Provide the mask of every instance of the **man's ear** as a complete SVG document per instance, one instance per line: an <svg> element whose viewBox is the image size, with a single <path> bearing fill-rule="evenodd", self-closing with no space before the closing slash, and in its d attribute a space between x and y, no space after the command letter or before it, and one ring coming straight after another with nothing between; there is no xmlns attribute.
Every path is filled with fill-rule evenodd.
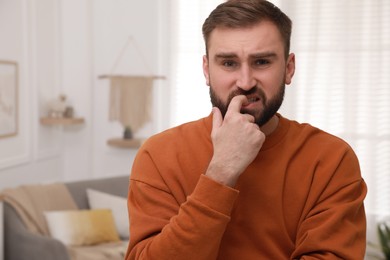
<svg viewBox="0 0 390 260"><path fill-rule="evenodd" d="M286 63L285 85L286 83L287 85L291 84L293 76L294 76L295 70L295 55L294 53L290 53L288 57Z"/></svg>
<svg viewBox="0 0 390 260"><path fill-rule="evenodd" d="M206 84L209 86L210 86L209 69L208 57L205 54L203 57L203 73L206 80Z"/></svg>

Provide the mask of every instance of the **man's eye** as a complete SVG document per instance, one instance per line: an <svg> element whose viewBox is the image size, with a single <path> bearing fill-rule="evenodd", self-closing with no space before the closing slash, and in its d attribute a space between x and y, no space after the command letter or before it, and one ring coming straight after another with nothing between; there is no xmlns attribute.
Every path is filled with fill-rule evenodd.
<svg viewBox="0 0 390 260"><path fill-rule="evenodd" d="M232 61L224 61L223 64L223 66L228 67L232 67L236 66L236 62Z"/></svg>
<svg viewBox="0 0 390 260"><path fill-rule="evenodd" d="M257 65L261 65L259 66L264 65L268 65L270 62L268 60L264 59L258 59L260 60L256 60L255 63Z"/></svg>

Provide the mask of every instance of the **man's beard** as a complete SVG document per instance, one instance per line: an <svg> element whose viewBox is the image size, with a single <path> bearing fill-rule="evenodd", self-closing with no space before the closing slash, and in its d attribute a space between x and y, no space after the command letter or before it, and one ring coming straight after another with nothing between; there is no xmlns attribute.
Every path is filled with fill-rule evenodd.
<svg viewBox="0 0 390 260"><path fill-rule="evenodd" d="M283 102L285 90L285 86L286 85L282 84L279 91L275 96L268 100L263 90L255 86L251 89L247 91L243 90L239 88L231 93L230 94L227 103L224 103L217 95L210 84L210 91L209 89L211 102L213 106L219 108L224 118L231 100L238 95L243 95L247 96L253 94L255 94L259 96L263 106L263 109L258 111L249 110L249 109L242 108L240 112L244 114L249 114L255 117L255 123L260 127L266 123L276 114Z"/></svg>

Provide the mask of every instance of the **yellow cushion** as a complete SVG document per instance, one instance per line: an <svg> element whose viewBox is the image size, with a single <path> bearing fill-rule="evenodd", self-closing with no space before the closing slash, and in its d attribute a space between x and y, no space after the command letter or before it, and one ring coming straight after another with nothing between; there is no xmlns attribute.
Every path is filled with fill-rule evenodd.
<svg viewBox="0 0 390 260"><path fill-rule="evenodd" d="M95 210L78 210L56 211L49 211L44 213L45 215L49 230L52 237L57 239L67 245L78 246L100 244L98 243L120 241L116 228L111 210L105 209L97 209Z"/></svg>
<svg viewBox="0 0 390 260"><path fill-rule="evenodd" d="M87 189L87 197L89 205L91 209L110 209L112 212L117 230L119 236L123 239L129 239L129 223L127 207L127 198L121 197L106 193L96 190L91 189Z"/></svg>

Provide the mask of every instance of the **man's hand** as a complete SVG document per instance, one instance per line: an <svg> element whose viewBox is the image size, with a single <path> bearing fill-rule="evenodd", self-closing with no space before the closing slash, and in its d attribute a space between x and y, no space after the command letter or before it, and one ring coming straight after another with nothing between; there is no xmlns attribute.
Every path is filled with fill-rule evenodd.
<svg viewBox="0 0 390 260"><path fill-rule="evenodd" d="M254 123L254 116L240 113L241 107L249 101L245 96L241 95L233 98L230 103L224 119L222 117L220 110L217 108L213 108L213 122L211 135L214 151L214 153L205 175L225 185L233 187L241 174L255 158L265 140L265 135L260 130L259 126Z"/></svg>

